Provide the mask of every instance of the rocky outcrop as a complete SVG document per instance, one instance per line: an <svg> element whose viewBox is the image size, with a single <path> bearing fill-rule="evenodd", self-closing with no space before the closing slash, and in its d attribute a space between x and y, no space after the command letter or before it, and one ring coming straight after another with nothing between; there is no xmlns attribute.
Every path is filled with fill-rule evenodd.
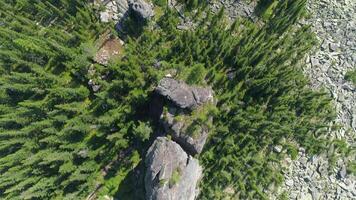
<svg viewBox="0 0 356 200"><path fill-rule="evenodd" d="M192 110L205 103L213 101L213 93L210 88L196 87L192 87L181 81L176 80L171 78L163 78L159 83L159 84L155 90L155 92L161 95L173 103L180 108L184 109L188 109Z"/></svg>
<svg viewBox="0 0 356 200"><path fill-rule="evenodd" d="M192 155L199 154L202 150L208 136L209 129L208 127L212 122L212 117L209 116L209 108L208 104L214 104L213 96L213 92L211 88L206 87L190 86L183 82L170 78L163 78L155 90L155 92L168 101L165 108L162 113L160 120L163 125L166 132L171 135L173 140L179 143L186 151ZM200 119L199 116L203 115L206 119Z"/></svg>
<svg viewBox="0 0 356 200"><path fill-rule="evenodd" d="M213 103L213 92L210 88L202 87L190 86L183 82L170 78L163 78L159 83L154 92L151 108L154 117L161 111L159 119L165 130L171 137L158 137L149 149L147 153L145 162L146 168L145 184L146 192L146 199L151 200L194 200L198 194L197 184L202 174L202 169L197 161L192 156L201 152L208 136L208 123L212 123L212 117L209 117L209 103Z"/></svg>
<svg viewBox="0 0 356 200"><path fill-rule="evenodd" d="M136 16L140 19L143 20L147 20L153 16L154 16L154 14L152 6L143 0L130 0L129 3L129 7L135 15Z"/></svg>
<svg viewBox="0 0 356 200"><path fill-rule="evenodd" d="M202 173L202 169L199 165L198 161L185 153L183 149L175 142L165 137L158 137L148 151L145 161L147 168L145 177L146 199L149 200L194 200L198 193L196 190L197 185Z"/></svg>
<svg viewBox="0 0 356 200"><path fill-rule="evenodd" d="M126 19L130 14L133 14L137 19L141 21L145 21L149 20L153 15L154 17L153 5L149 3L144 0L97 0L93 3L99 7L100 5L104 7L104 11L103 9L100 13L99 12L101 21L104 22L114 21L118 22L117 27L122 28L124 28L120 26L122 22L122 21Z"/></svg>
<svg viewBox="0 0 356 200"><path fill-rule="evenodd" d="M205 143L208 136L209 129L207 123L212 123L212 118L209 116L206 123L196 123L193 115L185 115L183 111L178 109L174 107L168 107L168 110L162 113L161 122L163 125L166 132L171 135L173 140L179 143L186 151L192 155L199 154L203 149Z"/></svg>

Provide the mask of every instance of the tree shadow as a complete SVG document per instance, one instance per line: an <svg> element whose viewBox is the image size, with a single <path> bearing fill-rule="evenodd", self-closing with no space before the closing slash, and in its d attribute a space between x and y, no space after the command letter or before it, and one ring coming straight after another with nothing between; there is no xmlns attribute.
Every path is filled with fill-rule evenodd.
<svg viewBox="0 0 356 200"><path fill-rule="evenodd" d="M120 184L117 191L114 195L114 198L120 200L145 200L144 176L144 162L140 160L140 163L133 169L129 172L125 178Z"/></svg>
<svg viewBox="0 0 356 200"><path fill-rule="evenodd" d="M255 15L259 17L261 17L263 14L275 0L261 0L259 1L258 2L258 3L254 11Z"/></svg>
<svg viewBox="0 0 356 200"><path fill-rule="evenodd" d="M131 38L137 38L143 33L144 29L144 28L148 23L148 21L140 18L136 15L129 9L119 21L115 26L116 31L117 31L121 39L126 40L124 39Z"/></svg>

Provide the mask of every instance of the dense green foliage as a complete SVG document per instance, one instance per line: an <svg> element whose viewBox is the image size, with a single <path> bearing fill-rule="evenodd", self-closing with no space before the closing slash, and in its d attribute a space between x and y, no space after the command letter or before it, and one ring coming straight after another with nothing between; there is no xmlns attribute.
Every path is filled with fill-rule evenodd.
<svg viewBox="0 0 356 200"><path fill-rule="evenodd" d="M356 84L356 68L355 70L351 70L346 73L345 78L346 80L351 81L355 86Z"/></svg>
<svg viewBox="0 0 356 200"><path fill-rule="evenodd" d="M136 61L134 59L111 67L113 78L102 93L95 95L88 88L88 71L93 53L93 42L104 29L88 4L70 0L37 1L0 1L0 16L3 24L0 28L0 131L0 174L0 199L77 199L83 198L93 191L95 185L132 167L138 160L130 161L130 157L135 155L126 150L147 137L141 134L143 128L135 116L134 107L141 105L144 101L145 77L134 70L124 70ZM105 178L102 169L108 164L116 160L120 163L113 167L115 173L107 172ZM125 154L124 161L117 155Z"/></svg>
<svg viewBox="0 0 356 200"><path fill-rule="evenodd" d="M138 199L131 196L140 189L137 185L130 187L132 170L140 162L150 142L149 138L156 128L149 118L147 106L150 94L160 78L174 69L177 73L177 78L183 79L192 84L212 84L218 102L211 137L204 151L199 158L205 169L200 199L221 199L228 194L222 192L228 187L232 188L241 199L255 199L264 198L263 189L282 181L278 162L285 154L276 154L271 150L274 145L282 145L288 154L294 155L298 146L304 146L311 154L323 151L329 143L323 136L327 133L329 123L333 118L329 99L326 94L309 90L301 69L301 62L306 52L316 43L308 27L296 27L292 25L304 14L305 0L287 0L276 4L267 16L264 25L258 25L245 20L241 20L229 25L221 12L216 15L200 16L200 11L193 17L199 23L195 30L180 31L175 29L180 17L175 11L166 9L164 15L158 19L156 29L144 28L141 34L127 40L122 60L113 60L106 68L92 62L95 47L94 42L107 28L100 24L89 4L71 0L28 0L0 1L0 37L0 173L0 199L84 199L99 185L104 185L97 191L99 195L116 195L124 199ZM87 72L90 67L96 68L96 73L108 74L107 80L99 80L101 85L100 92L94 93L87 84L92 75ZM158 60L162 62L158 69L153 67ZM198 3L188 1L198 8Z"/></svg>

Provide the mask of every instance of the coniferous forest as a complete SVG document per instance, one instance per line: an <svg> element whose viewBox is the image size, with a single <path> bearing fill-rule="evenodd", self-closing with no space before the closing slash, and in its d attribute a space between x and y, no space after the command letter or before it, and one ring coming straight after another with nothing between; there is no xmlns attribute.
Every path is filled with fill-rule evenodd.
<svg viewBox="0 0 356 200"><path fill-rule="evenodd" d="M148 106L153 89L167 73L174 69L178 78L194 85L211 85L217 101L212 130L202 153L197 158L204 169L203 177L199 184L200 192L198 199L226 199L225 188L230 187L237 192L233 198L240 199L269 199L263 190L272 186L277 186L283 182L280 164L285 156L296 157L298 147L303 147L311 155L327 151L331 145L335 147L335 157L349 152L343 141L328 140L328 131L339 128L332 123L334 116L330 95L323 91L313 90L308 87L308 80L302 72L305 55L318 43L309 27L296 22L308 15L305 8L306 0L260 1L261 24L241 18L231 23L225 16L223 9L213 14L204 1L190 0L180 2L186 6L186 13L196 24L195 29L177 30L180 14L176 10L168 8L165 1L153 1L157 10L153 20L139 28L133 22L127 21L128 32L125 37L125 45L117 57L104 66L93 60L98 49L97 42L107 30L117 36L122 37L114 28L114 23L101 23L96 9L90 1L68 0L0 0L0 199L84 199L95 193L98 199L103 199L105 195L112 196L118 199L144 199L143 179L134 176L133 172L142 168L143 160L157 129L157 124L150 118ZM97 93L87 84L90 79L101 85ZM272 148L277 144L288 150L282 153L275 153ZM153 67L159 60L160 68Z"/></svg>

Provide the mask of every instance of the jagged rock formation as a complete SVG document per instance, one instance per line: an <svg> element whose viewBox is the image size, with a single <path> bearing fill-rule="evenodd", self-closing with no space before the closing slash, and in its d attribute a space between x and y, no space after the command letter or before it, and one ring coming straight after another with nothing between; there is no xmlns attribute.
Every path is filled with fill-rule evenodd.
<svg viewBox="0 0 356 200"><path fill-rule="evenodd" d="M202 169L197 160L191 156L201 152L208 136L208 126L200 120L201 123L194 123L197 118L197 113L205 115L207 123L212 123L212 117L210 117L208 112L205 113L208 103L213 103L213 92L210 88L190 86L183 82L175 80L171 78L164 78L159 83L155 90L153 110L158 112L162 112L160 121L163 125L167 133L171 135L172 140L167 137L158 137L154 142L148 151L145 162L146 168L145 186L146 190L146 198L149 200L194 200L198 194L197 185L202 173Z"/></svg>
<svg viewBox="0 0 356 200"><path fill-rule="evenodd" d="M171 78L164 78L159 83L159 84L155 90L155 92L164 98L169 101L166 108L163 112L161 118L161 122L164 126L166 132L188 152L193 155L197 154L201 152L208 136L208 124L212 122L212 118L208 117L204 120L198 120L196 115L208 115L208 111L204 105L205 104L213 104L213 92L211 88L205 87L190 86L183 82L175 80ZM191 110L195 110L195 112L190 113Z"/></svg>
<svg viewBox="0 0 356 200"><path fill-rule="evenodd" d="M180 108L184 109L188 109L192 110L208 102L213 100L212 91L210 88L192 87L181 81L176 80L171 78L165 78L160 81L158 86L155 90L156 92L166 98Z"/></svg>
<svg viewBox="0 0 356 200"><path fill-rule="evenodd" d="M209 129L206 124L195 124L190 120L191 116L184 115L182 110L178 110L177 108L173 107L169 107L167 112L162 113L161 122L164 126L165 131L172 136L172 139L177 142L188 152L192 155L199 154L203 149L205 143L208 136ZM212 119L210 116L207 123L211 123Z"/></svg>
<svg viewBox="0 0 356 200"><path fill-rule="evenodd" d="M198 193L196 190L197 185L202 173L202 169L197 160L186 154L182 148L175 142L165 137L158 137L148 151L145 161L147 167L145 179L146 197L147 200L194 200Z"/></svg>

